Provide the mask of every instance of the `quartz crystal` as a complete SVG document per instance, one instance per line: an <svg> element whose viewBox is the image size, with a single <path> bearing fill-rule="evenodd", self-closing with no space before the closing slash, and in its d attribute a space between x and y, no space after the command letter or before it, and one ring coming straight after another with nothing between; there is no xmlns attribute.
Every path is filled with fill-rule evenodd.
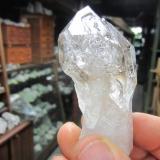
<svg viewBox="0 0 160 160"><path fill-rule="evenodd" d="M129 154L132 148L133 139L132 136L133 132L132 125L132 117L131 113L132 109L132 97L136 84L136 69L135 52L133 47L128 40L126 40L122 34L114 27L109 23L100 18L91 8L87 6L79 11L59 35L59 58L63 71L73 79L78 98L80 108L82 112L83 116L82 130L81 137L92 134L96 134L108 137L113 143L117 145L128 154Z"/></svg>

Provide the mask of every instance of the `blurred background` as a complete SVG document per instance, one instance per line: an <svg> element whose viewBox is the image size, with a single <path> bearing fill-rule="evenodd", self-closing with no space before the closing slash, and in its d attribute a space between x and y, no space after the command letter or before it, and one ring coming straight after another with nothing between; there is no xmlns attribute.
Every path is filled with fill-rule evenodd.
<svg viewBox="0 0 160 160"><path fill-rule="evenodd" d="M4 0L0 6L0 160L48 160L53 154L57 153L57 141L56 136L59 128L65 121L73 121L79 125L81 114L79 109L73 81L62 71L58 61L58 53L57 40L59 34L72 18L78 10L88 5L101 17L104 18L117 28L135 47L137 68L137 86L133 98L133 111L144 112L160 116L160 33L160 0L37 0Z"/></svg>

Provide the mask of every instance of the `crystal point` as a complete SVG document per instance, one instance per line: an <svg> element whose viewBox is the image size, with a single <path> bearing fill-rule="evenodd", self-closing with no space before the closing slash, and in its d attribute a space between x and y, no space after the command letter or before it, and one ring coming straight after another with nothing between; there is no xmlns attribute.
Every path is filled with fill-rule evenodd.
<svg viewBox="0 0 160 160"><path fill-rule="evenodd" d="M136 84L136 71L135 52L133 47L123 36L118 30L109 23L101 19L91 8L87 6L76 13L76 14L70 22L60 34L58 42L59 46L59 59L64 72L70 76L73 79L78 98L80 108L83 115L82 131L81 136L84 136L93 134L97 134L108 137L111 141L117 145L128 154L129 154L132 148L133 139L132 136L133 133L132 128L132 117L131 113L132 109L132 97Z"/></svg>

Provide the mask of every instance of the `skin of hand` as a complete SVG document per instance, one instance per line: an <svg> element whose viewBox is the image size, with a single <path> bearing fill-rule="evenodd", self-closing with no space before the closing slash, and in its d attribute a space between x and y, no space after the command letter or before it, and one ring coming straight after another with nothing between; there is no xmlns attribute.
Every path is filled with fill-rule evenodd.
<svg viewBox="0 0 160 160"><path fill-rule="evenodd" d="M73 123L69 122L63 125L60 129L57 136L60 149L63 154L63 156L56 156L51 160L131 160L160 160L160 117L157 117L152 115L141 113L133 113L133 126L134 130L133 134L134 140L134 144L133 149L129 157L122 152L124 151L122 151L105 137L102 137L97 135L93 135L87 136L84 138L79 139L81 129Z"/></svg>

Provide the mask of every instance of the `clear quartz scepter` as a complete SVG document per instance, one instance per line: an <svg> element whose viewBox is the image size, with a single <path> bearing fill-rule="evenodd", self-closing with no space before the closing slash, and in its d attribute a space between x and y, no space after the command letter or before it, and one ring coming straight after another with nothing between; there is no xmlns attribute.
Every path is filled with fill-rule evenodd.
<svg viewBox="0 0 160 160"><path fill-rule="evenodd" d="M59 58L63 71L72 78L74 82L80 108L83 115L82 131L81 136L85 136L93 134L96 134L108 137L112 142L120 147L128 156L132 148L133 143L132 114L131 116L132 106L132 96L137 82L136 69L135 52L133 47L116 28L109 23L101 19L91 8L87 6L76 13L76 14L73 18L60 34L58 39L59 51Z"/></svg>

